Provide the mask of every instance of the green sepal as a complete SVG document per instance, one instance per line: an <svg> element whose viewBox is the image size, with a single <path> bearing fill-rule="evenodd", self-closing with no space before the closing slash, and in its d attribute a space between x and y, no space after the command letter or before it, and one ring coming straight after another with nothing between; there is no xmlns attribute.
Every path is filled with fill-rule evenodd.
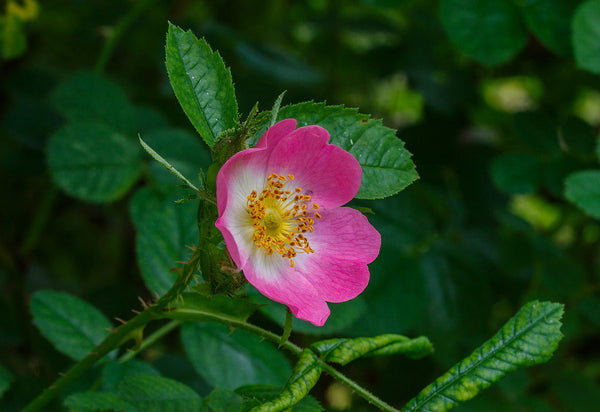
<svg viewBox="0 0 600 412"><path fill-rule="evenodd" d="M279 343L278 347L281 348L289 338L291 334L293 323L293 316L291 310L288 308L286 308L286 317L282 335Z"/></svg>

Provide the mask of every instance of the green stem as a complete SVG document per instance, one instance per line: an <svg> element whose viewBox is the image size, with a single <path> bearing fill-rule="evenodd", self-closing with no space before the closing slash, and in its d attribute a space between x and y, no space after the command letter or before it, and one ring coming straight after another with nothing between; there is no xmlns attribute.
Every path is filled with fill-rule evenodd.
<svg viewBox="0 0 600 412"><path fill-rule="evenodd" d="M41 202L37 208L35 214L27 231L27 234L21 248L21 256L27 256L34 250L38 243L41 235L50 217L51 212L57 197L58 191L56 186L51 183L47 183Z"/></svg>
<svg viewBox="0 0 600 412"><path fill-rule="evenodd" d="M98 73L104 72L107 64L118 42L124 33L133 23L155 0L140 0L117 24L110 35L106 39L97 62L95 69Z"/></svg>
<svg viewBox="0 0 600 412"><path fill-rule="evenodd" d="M121 363L123 363L133 358L138 354L153 344L167 334L181 325L181 321L177 320L172 320L151 334L143 340L139 347L131 350L121 356L118 361Z"/></svg>

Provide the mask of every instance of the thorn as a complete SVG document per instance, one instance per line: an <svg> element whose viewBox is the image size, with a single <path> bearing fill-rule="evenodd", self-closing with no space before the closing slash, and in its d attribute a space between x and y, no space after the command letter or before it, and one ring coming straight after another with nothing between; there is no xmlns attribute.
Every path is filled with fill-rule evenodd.
<svg viewBox="0 0 600 412"><path fill-rule="evenodd" d="M113 330L113 328L106 328L103 330L109 331L107 332L112 332Z"/></svg>
<svg viewBox="0 0 600 412"><path fill-rule="evenodd" d="M115 317L114 319L123 324L124 324L128 323L122 319L118 317Z"/></svg>
<svg viewBox="0 0 600 412"><path fill-rule="evenodd" d="M196 246L192 245L186 245L185 247L193 251L197 250L196 249Z"/></svg>
<svg viewBox="0 0 600 412"><path fill-rule="evenodd" d="M139 315L141 312L137 310L133 309L130 310L137 315Z"/></svg>
<svg viewBox="0 0 600 412"><path fill-rule="evenodd" d="M155 296L155 300L158 301L160 299L160 295L156 292L154 292Z"/></svg>
<svg viewBox="0 0 600 412"><path fill-rule="evenodd" d="M65 375L66 374L62 372L58 372L58 375L61 376L61 377Z"/></svg>
<svg viewBox="0 0 600 412"><path fill-rule="evenodd" d="M148 309L148 305L147 304L142 298L138 296L138 299L141 303L144 308L144 309Z"/></svg>

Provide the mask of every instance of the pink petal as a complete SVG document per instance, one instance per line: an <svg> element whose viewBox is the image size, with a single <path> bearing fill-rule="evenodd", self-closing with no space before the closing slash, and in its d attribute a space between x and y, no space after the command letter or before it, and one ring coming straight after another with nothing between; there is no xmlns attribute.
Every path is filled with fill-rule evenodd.
<svg viewBox="0 0 600 412"><path fill-rule="evenodd" d="M296 119L285 119L275 124L266 131L260 139L255 146L255 148L264 148L268 147L271 149L276 146L276 145L282 137L284 137L296 129L297 125Z"/></svg>
<svg viewBox="0 0 600 412"><path fill-rule="evenodd" d="M277 144L272 150L267 171L285 175L291 174L295 175L294 185L303 188L303 193L312 195L312 201L326 208L341 206L351 200L359 190L361 182L362 170L357 160L349 153L334 145L328 144L330 134L320 126L306 126L295 130L286 136L280 138Z"/></svg>

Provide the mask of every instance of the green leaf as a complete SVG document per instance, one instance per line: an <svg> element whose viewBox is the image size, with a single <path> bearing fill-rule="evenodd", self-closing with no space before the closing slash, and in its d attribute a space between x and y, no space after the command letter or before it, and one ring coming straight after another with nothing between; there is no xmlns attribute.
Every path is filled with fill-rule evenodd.
<svg viewBox="0 0 600 412"><path fill-rule="evenodd" d="M560 320L564 309L563 305L555 303L534 301L523 306L517 314L507 322L497 334L456 365L430 385L425 388L402 409L403 412L416 411L437 411L441 412L451 409L472 398L508 373L521 367L535 365L549 360L562 337L560 330L561 324Z"/></svg>
<svg viewBox="0 0 600 412"><path fill-rule="evenodd" d="M541 170L542 166L541 161L538 157L525 153L510 153L503 154L495 158L491 166L491 174L494 182L499 189L507 193L511 194L530 193L536 191L541 182L542 176Z"/></svg>
<svg viewBox="0 0 600 412"><path fill-rule="evenodd" d="M238 119L238 109L231 74L218 53L213 51L204 39L197 39L191 31L184 31L179 27L169 24L166 46L166 65L171 85L181 106L195 128L209 146L212 147L220 133L235 126Z"/></svg>
<svg viewBox="0 0 600 412"><path fill-rule="evenodd" d="M589 215L596 218L600 219L600 170L587 170L574 173L569 175L565 182L565 197L578 207Z"/></svg>
<svg viewBox="0 0 600 412"><path fill-rule="evenodd" d="M257 336L242 330L236 330L231 334L225 325L211 323L185 323L182 328L182 341L188 357L196 370L204 379L215 387L233 389L243 385L260 383L283 384L291 373L288 361L271 343L262 340Z"/></svg>
<svg viewBox="0 0 600 412"><path fill-rule="evenodd" d="M507 62L517 54L527 43L527 34L521 22L521 18L517 9L510 0L442 0L440 4L440 18L443 26L450 39L459 49L479 62L487 66L495 66Z"/></svg>
<svg viewBox="0 0 600 412"><path fill-rule="evenodd" d="M120 398L118 394L103 392L81 392L70 395L64 402L64 405L70 410L80 412L116 411L121 412L140 412L135 406Z"/></svg>
<svg viewBox="0 0 600 412"><path fill-rule="evenodd" d="M175 262L184 261L191 256L191 250L186 247L198 242L197 209L197 204L191 203L176 204L175 200L179 198L175 196L168 197L158 194L145 187L134 194L130 204L130 214L136 230L136 253L141 273L146 285L151 292L161 295L166 293L176 279L176 274L171 273L171 269L180 266Z"/></svg>
<svg viewBox="0 0 600 412"><path fill-rule="evenodd" d="M14 379L14 377L12 373L6 368L2 365L0 363L0 398L2 397L5 392L9 389Z"/></svg>
<svg viewBox="0 0 600 412"><path fill-rule="evenodd" d="M523 12L527 26L531 29L539 40L550 49L559 55L564 56L568 54L570 50L570 25L572 9L566 0L520 0L518 3Z"/></svg>
<svg viewBox="0 0 600 412"><path fill-rule="evenodd" d="M136 406L139 411L150 412L190 412L200 410L202 403L202 398L193 390L187 386L174 380L158 376L146 375L139 375L137 376L131 376L126 379L119 385L118 392L119 396L125 401Z"/></svg>
<svg viewBox="0 0 600 412"><path fill-rule="evenodd" d="M198 182L198 176L202 168L207 169L211 162L210 154L202 144L198 137L182 129L156 129L143 134L143 140L162 157L192 183ZM152 162L149 168L152 175L159 184L166 185L175 185L180 182L175 178L159 164Z"/></svg>
<svg viewBox="0 0 600 412"><path fill-rule="evenodd" d="M246 299L236 299L223 295L219 294L211 296L206 296L193 292L182 294L180 299L170 303L169 308L168 317L172 319L191 320L204 320L203 316L209 315L208 320L212 319L212 316L216 315L239 321L244 321L261 306Z"/></svg>
<svg viewBox="0 0 600 412"><path fill-rule="evenodd" d="M543 153L556 154L560 153L557 125L549 116L541 112L536 112L532 113L519 113L514 116L514 132L518 137L520 142L532 149L537 153Z"/></svg>
<svg viewBox="0 0 600 412"><path fill-rule="evenodd" d="M589 0L580 5L575 12L572 21L572 37L575 59L578 67L596 73L600 73L600 0Z"/></svg>
<svg viewBox="0 0 600 412"><path fill-rule="evenodd" d="M400 335L387 334L369 338L355 338L351 339L339 338L315 342L311 346L320 356L324 361L337 363L344 365L361 357L378 356L385 356L393 354L402 354L414 359L418 359L433 353L433 347L430 341L425 337L420 337L413 339Z"/></svg>
<svg viewBox="0 0 600 412"><path fill-rule="evenodd" d="M300 126L316 124L326 129L330 135L330 142L351 153L361 165L363 173L361 188L355 197L365 199L371 199L388 197L399 192L416 180L418 176L414 164L411 160L411 155L404 147L403 141L397 138L395 130L383 126L381 120L369 119L369 116L360 114L357 109L345 108L341 106L328 106L324 103L305 102L286 106L280 109L278 119L296 118Z"/></svg>
<svg viewBox="0 0 600 412"><path fill-rule="evenodd" d="M260 384L256 385L247 385L236 389L235 392L244 398L244 402L242 408L242 412L247 412L253 408L277 397L281 393L282 389L280 386L272 385L265 385ZM298 403L293 406L288 410L291 412L322 412L323 408L316 399L309 395L307 395Z"/></svg>
<svg viewBox="0 0 600 412"><path fill-rule="evenodd" d="M22 55L26 51L27 45L26 35L21 20L13 15L9 14L5 16L0 16L0 57L7 60L16 58Z"/></svg>
<svg viewBox="0 0 600 412"><path fill-rule="evenodd" d="M277 98L274 103L271 112L271 119L269 123L269 128L273 126L276 123L279 112L283 98L287 91L283 91Z"/></svg>
<svg viewBox="0 0 600 412"><path fill-rule="evenodd" d="M47 290L35 292L31 302L31 309L34 323L40 331L55 347L58 351L76 360L80 360L95 348L108 334L112 326L108 319L92 305L80 299L66 293Z"/></svg>
<svg viewBox="0 0 600 412"><path fill-rule="evenodd" d="M160 374L153 366L143 361L135 359L131 359L123 363L112 361L107 363L102 370L102 389L108 392L116 392L119 385L123 380L130 376L147 375L154 375L159 376Z"/></svg>
<svg viewBox="0 0 600 412"><path fill-rule="evenodd" d="M317 383L321 374L321 364L315 353L309 349L305 349L300 356L291 376L285 386L283 390L276 398L257 407L253 408L251 412L277 412L284 411L301 401Z"/></svg>
<svg viewBox="0 0 600 412"><path fill-rule="evenodd" d="M70 76L56 88L52 95L52 99L57 110L72 122L89 122L100 123L124 134L131 135L136 132L136 112L120 87L107 78L99 74L91 72L81 72Z"/></svg>
<svg viewBox="0 0 600 412"><path fill-rule="evenodd" d="M83 200L94 202L108 202L116 200L123 196L137 180L141 172L140 152L135 143L119 133L100 123L77 122L68 125L59 130L50 137L47 150L48 163L54 182L69 194Z"/></svg>
<svg viewBox="0 0 600 412"><path fill-rule="evenodd" d="M231 391L223 389L214 389L209 395L204 402L206 412L239 412L242 407L242 397L239 395Z"/></svg>

